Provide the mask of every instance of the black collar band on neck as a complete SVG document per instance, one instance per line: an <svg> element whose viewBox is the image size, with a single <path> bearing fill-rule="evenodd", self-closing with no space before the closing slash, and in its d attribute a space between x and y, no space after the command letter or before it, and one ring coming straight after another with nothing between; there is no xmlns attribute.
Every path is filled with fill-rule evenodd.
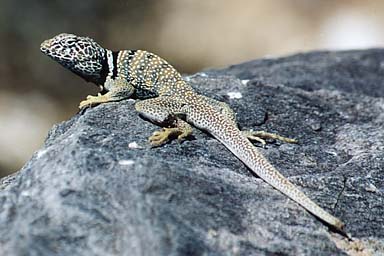
<svg viewBox="0 0 384 256"><path fill-rule="evenodd" d="M117 76L117 62L119 51L114 51L112 52L113 62L113 68L112 79L116 78Z"/></svg>
<svg viewBox="0 0 384 256"><path fill-rule="evenodd" d="M108 61L107 50L105 50L104 55L104 57L102 61L102 69L100 73L100 79L99 83L100 85L104 85L105 82L108 75L109 71Z"/></svg>

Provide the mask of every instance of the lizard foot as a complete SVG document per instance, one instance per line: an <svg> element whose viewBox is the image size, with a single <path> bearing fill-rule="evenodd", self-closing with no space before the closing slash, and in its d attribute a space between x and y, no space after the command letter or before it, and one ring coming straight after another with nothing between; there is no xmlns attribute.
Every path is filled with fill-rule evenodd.
<svg viewBox="0 0 384 256"><path fill-rule="evenodd" d="M188 123L184 121L179 118L176 118L176 122L172 125L176 127L168 128L164 128L158 131L155 131L151 137L149 137L149 141L152 146L155 147L159 146L166 143L169 140L177 137L179 143L180 143L186 138L192 134L192 127Z"/></svg>
<svg viewBox="0 0 384 256"><path fill-rule="evenodd" d="M180 142L181 140L189 135L184 131L177 127L173 128L164 128L158 131L155 131L152 136L149 137L149 141L152 146L156 147L161 145L165 143L172 138L177 136L177 137Z"/></svg>
<svg viewBox="0 0 384 256"><path fill-rule="evenodd" d="M109 97L105 95L101 95L99 92L97 96L88 95L86 99L80 102L79 107L80 109L102 103L109 102L110 100L110 98Z"/></svg>
<svg viewBox="0 0 384 256"><path fill-rule="evenodd" d="M242 134L250 140L259 142L263 145L267 144L266 143L265 139L274 139L279 140L286 143L295 143L299 142L297 140L281 136L277 134L265 132L266 131L255 131L249 130L251 131L242 131Z"/></svg>

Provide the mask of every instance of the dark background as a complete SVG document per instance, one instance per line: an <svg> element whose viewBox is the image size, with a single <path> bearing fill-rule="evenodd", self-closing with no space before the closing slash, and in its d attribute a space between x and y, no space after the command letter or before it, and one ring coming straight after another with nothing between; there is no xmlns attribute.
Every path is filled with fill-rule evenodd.
<svg viewBox="0 0 384 256"><path fill-rule="evenodd" d="M157 1L141 0L108 1L94 0L24 0L0 0L0 177L18 170L42 144L48 131L53 124L67 119L77 112L78 103L89 94L96 94L97 88L83 81L40 53L39 46L42 41L62 32L91 36L102 45L111 49L145 49L156 53L166 59L184 74L193 73L205 68L220 67L262 57L274 57L314 49L344 49L378 47L384 45L384 1L330 0L240 0L236 1L224 0L161 0Z"/></svg>

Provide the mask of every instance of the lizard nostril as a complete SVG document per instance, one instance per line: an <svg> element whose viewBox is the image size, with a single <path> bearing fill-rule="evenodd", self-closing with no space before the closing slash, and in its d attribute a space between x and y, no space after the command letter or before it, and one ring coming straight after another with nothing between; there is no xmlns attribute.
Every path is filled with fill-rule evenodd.
<svg viewBox="0 0 384 256"><path fill-rule="evenodd" d="M42 51L46 51L50 48L51 44L51 40L46 40L42 42L40 46L40 48Z"/></svg>

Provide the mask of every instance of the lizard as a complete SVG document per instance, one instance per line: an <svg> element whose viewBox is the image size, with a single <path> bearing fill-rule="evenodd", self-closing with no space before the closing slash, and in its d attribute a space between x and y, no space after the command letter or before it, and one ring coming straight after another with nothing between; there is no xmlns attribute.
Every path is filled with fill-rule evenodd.
<svg viewBox="0 0 384 256"><path fill-rule="evenodd" d="M323 222L332 228L343 233L344 224L341 220L329 213L314 202L278 171L259 151L251 141L256 140L263 142L265 138L273 138L294 144L295 140L283 137L276 134L261 132L242 131L238 128L234 111L226 103L198 94L187 82L176 69L165 60L153 53L142 50L126 50L114 51L104 48L91 38L64 33L42 42L40 49L43 53L82 78L99 86L102 92L95 96L88 95L86 100L81 101L79 107L81 109L99 104L136 97L135 108L140 115L163 128L149 137L149 142L154 146L160 146L173 138L183 140L192 134L192 126L207 132L223 144L254 173L273 187L300 205Z"/></svg>

